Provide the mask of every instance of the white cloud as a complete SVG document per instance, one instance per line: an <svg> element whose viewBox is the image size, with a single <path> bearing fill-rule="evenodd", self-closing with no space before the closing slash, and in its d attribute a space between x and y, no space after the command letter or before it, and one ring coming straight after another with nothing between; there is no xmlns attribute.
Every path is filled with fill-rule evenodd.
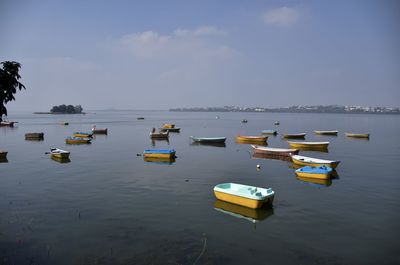
<svg viewBox="0 0 400 265"><path fill-rule="evenodd" d="M216 27L210 26L201 26L203 27L199 27L193 30L183 29L179 28L174 31L174 35L177 36L181 37L194 36L226 36L227 34L227 32L223 30L217 29Z"/></svg>
<svg viewBox="0 0 400 265"><path fill-rule="evenodd" d="M281 8L277 8L266 11L262 16L263 21L267 24L272 25L281 26L285 27L290 26L294 24L298 21L299 17L299 13L296 9L287 7L279 7Z"/></svg>
<svg viewBox="0 0 400 265"><path fill-rule="evenodd" d="M179 28L169 35L162 35L153 31L148 31L124 35L118 41L118 49L124 50L137 57L149 58L179 56L187 56L192 57L202 55L207 55L212 54L218 56L225 56L235 52L231 48L212 37L218 36L222 37L228 34L224 31L211 26L205 26L194 29L185 29Z"/></svg>

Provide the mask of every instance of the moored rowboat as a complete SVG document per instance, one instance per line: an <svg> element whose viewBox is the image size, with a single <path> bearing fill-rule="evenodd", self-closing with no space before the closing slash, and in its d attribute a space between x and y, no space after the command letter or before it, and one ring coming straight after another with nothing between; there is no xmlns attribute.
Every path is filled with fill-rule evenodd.
<svg viewBox="0 0 400 265"><path fill-rule="evenodd" d="M175 158L175 153L177 152L173 149L148 149L143 152L144 159L145 158L159 158L170 159Z"/></svg>
<svg viewBox="0 0 400 265"><path fill-rule="evenodd" d="M265 154L282 156L289 157L292 155L294 155L298 154L299 150L297 149L292 149L274 148L266 147L254 145L250 145L253 149L254 153L260 153Z"/></svg>
<svg viewBox="0 0 400 265"><path fill-rule="evenodd" d="M325 131L315 130L315 132L314 130L315 134L322 135L332 135L337 136L338 132L337 130Z"/></svg>
<svg viewBox="0 0 400 265"><path fill-rule="evenodd" d="M190 136L190 137L194 142L205 143L224 143L226 141L226 137L198 137Z"/></svg>
<svg viewBox="0 0 400 265"><path fill-rule="evenodd" d="M11 121L0 121L0 127L14 127L14 124L17 122Z"/></svg>
<svg viewBox="0 0 400 265"><path fill-rule="evenodd" d="M91 138L93 134L92 133L78 132L74 132L73 135L74 137L85 138Z"/></svg>
<svg viewBox="0 0 400 265"><path fill-rule="evenodd" d="M180 128L175 128L177 127L171 128L166 128L162 127L161 129L160 127L160 132L168 132L166 131L171 132L180 132Z"/></svg>
<svg viewBox="0 0 400 265"><path fill-rule="evenodd" d="M262 130L262 134L277 135L277 131L275 130Z"/></svg>
<svg viewBox="0 0 400 265"><path fill-rule="evenodd" d="M341 161L336 161L320 159L303 156L297 155L292 155L292 160L294 164L305 166L312 166L316 167L323 166L327 166L332 168L336 168L340 162Z"/></svg>
<svg viewBox="0 0 400 265"><path fill-rule="evenodd" d="M295 171L296 175L300 177L314 178L321 179L329 179L332 171L332 168L325 166L314 167L310 166L305 166Z"/></svg>
<svg viewBox="0 0 400 265"><path fill-rule="evenodd" d="M290 147L295 148L300 148L313 149L311 148L320 149L324 149L328 148L329 142L305 142L291 141L287 141Z"/></svg>
<svg viewBox="0 0 400 265"><path fill-rule="evenodd" d="M238 135L236 138L237 141L246 142L261 142L265 143L267 141L268 137L269 136L248 136Z"/></svg>
<svg viewBox="0 0 400 265"><path fill-rule="evenodd" d="M108 129L106 128L96 128L96 126L93 126L92 130L92 134L108 134Z"/></svg>
<svg viewBox="0 0 400 265"><path fill-rule="evenodd" d="M69 137L67 138L66 138L65 142L68 144L89 144L91 143L91 139L90 138L74 137Z"/></svg>
<svg viewBox="0 0 400 265"><path fill-rule="evenodd" d="M354 133L346 133L344 134L348 137L357 138L369 138L370 134L366 134Z"/></svg>
<svg viewBox="0 0 400 265"><path fill-rule="evenodd" d="M151 133L150 131L150 138L155 139L167 139L169 136L169 131L163 132L158 132L158 134L155 130L155 129L154 127Z"/></svg>
<svg viewBox="0 0 400 265"><path fill-rule="evenodd" d="M55 148L51 148L50 151L51 156L56 158L65 159L69 158L70 153L71 152L67 151L61 149Z"/></svg>
<svg viewBox="0 0 400 265"><path fill-rule="evenodd" d="M214 193L217 199L231 203L236 204L250 208L254 209L259 208L266 204L272 204L274 197L274 191L270 188L267 189L263 188L233 183L223 183L215 186L214 189Z"/></svg>
<svg viewBox="0 0 400 265"><path fill-rule="evenodd" d="M0 159L6 159L8 152L6 151L0 150Z"/></svg>
<svg viewBox="0 0 400 265"><path fill-rule="evenodd" d="M283 133L282 138L289 139L291 138L296 139L304 139L306 135L306 133L300 133L296 134L284 134Z"/></svg>
<svg viewBox="0 0 400 265"><path fill-rule="evenodd" d="M28 140L42 140L44 137L44 133L42 132L40 133L26 133L25 135L25 139Z"/></svg>

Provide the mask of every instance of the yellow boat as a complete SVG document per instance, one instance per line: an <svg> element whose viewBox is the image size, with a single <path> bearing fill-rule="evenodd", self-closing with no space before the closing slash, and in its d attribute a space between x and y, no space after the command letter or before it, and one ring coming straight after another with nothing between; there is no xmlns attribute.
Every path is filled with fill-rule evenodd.
<svg viewBox="0 0 400 265"><path fill-rule="evenodd" d="M344 134L348 137L355 138L360 138L369 139L370 134L366 134L352 133L346 133Z"/></svg>
<svg viewBox="0 0 400 265"><path fill-rule="evenodd" d="M264 205L272 205L274 197L274 191L270 188L267 189L263 188L233 183L222 183L224 184L219 184L214 187L214 193L217 199L231 203L254 209L260 208Z"/></svg>
<svg viewBox="0 0 400 265"><path fill-rule="evenodd" d="M69 163L72 161L68 158L62 158L51 156L51 158L52 160L57 162L60 163Z"/></svg>
<svg viewBox="0 0 400 265"><path fill-rule="evenodd" d="M314 166L312 167L327 166L332 168L336 168L340 162L341 161L335 161L320 159L303 156L297 155L292 155L291 157L294 164L304 166Z"/></svg>
<svg viewBox="0 0 400 265"><path fill-rule="evenodd" d="M176 161L175 158L175 157L162 158L160 157L151 157L145 156L143 157L144 161L148 162L157 163L172 164Z"/></svg>
<svg viewBox="0 0 400 265"><path fill-rule="evenodd" d="M315 184L327 186L330 186L332 184L332 180L330 178L326 179L321 179L313 178L303 177L297 176L297 179L301 181L310 183Z"/></svg>
<svg viewBox="0 0 400 265"><path fill-rule="evenodd" d="M264 207L260 209L253 209L239 205L219 200L214 201L214 209L225 214L235 217L248 220L254 223L259 222L267 218L272 215L273 215L273 208L268 207Z"/></svg>
<svg viewBox="0 0 400 265"><path fill-rule="evenodd" d="M165 125L164 123L162 127L167 129L171 129L175 128L175 124L165 123Z"/></svg>
<svg viewBox="0 0 400 265"><path fill-rule="evenodd" d="M236 139L238 142L247 143L266 143L268 136L251 136L237 135Z"/></svg>
<svg viewBox="0 0 400 265"><path fill-rule="evenodd" d="M287 141L290 147L302 149L302 148L309 149L327 149L329 144L329 142L305 142L291 141Z"/></svg>
<svg viewBox="0 0 400 265"><path fill-rule="evenodd" d="M176 151L173 149L148 149L143 152L143 157L146 158L153 158L170 159L175 158Z"/></svg>
<svg viewBox="0 0 400 265"><path fill-rule="evenodd" d="M321 131L315 130L315 132L314 130L315 134L322 135L328 135L337 136L338 132L337 130L325 131Z"/></svg>
<svg viewBox="0 0 400 265"><path fill-rule="evenodd" d="M65 142L68 144L89 144L91 143L91 139L87 138L75 137L69 137L67 138L66 138Z"/></svg>
<svg viewBox="0 0 400 265"><path fill-rule="evenodd" d="M306 135L306 133L300 133L296 134L284 134L283 133L282 138L287 139L304 139Z"/></svg>
<svg viewBox="0 0 400 265"><path fill-rule="evenodd" d="M71 152L67 151L61 149L55 148L51 148L50 151L51 156L57 158L64 159L69 158L70 153Z"/></svg>

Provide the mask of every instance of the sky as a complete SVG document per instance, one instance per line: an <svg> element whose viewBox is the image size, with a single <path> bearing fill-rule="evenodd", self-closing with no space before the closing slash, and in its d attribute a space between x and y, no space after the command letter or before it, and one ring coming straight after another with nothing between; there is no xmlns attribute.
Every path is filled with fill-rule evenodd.
<svg viewBox="0 0 400 265"><path fill-rule="evenodd" d="M400 1L379 0L295 1L210 1L121 1L91 0L45 1L0 0L0 61L17 61L21 63L22 82L27 89L17 93L16 100L7 104L8 111L47 111L54 105L65 104L82 105L85 110L107 109L166 109L178 107L239 106L281 107L295 105L351 105L400 107Z"/></svg>

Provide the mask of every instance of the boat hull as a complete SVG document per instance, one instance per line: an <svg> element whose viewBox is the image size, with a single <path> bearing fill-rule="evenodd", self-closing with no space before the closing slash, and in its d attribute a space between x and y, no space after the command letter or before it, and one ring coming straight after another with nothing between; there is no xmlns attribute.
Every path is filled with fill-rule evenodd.
<svg viewBox="0 0 400 265"><path fill-rule="evenodd" d="M369 139L369 136L371 135L367 134L363 134L349 133L344 134L346 135L346 137L354 138L358 138Z"/></svg>
<svg viewBox="0 0 400 265"><path fill-rule="evenodd" d="M248 143L266 143L268 136L237 136L236 138L237 142Z"/></svg>
<svg viewBox="0 0 400 265"><path fill-rule="evenodd" d="M257 146L253 146L252 144L252 146L254 153L269 155L286 157L290 157L291 155L295 155L299 153L299 150L297 149L288 149L270 148L258 148Z"/></svg>
<svg viewBox="0 0 400 265"><path fill-rule="evenodd" d="M304 139L306 135L307 134L304 133L300 134L284 134L283 133L282 138L287 139Z"/></svg>
<svg viewBox="0 0 400 265"><path fill-rule="evenodd" d="M292 160L295 165L298 165L294 167L297 168L297 166L314 166L312 167L327 166L332 168L336 168L340 162L341 161L325 162L320 162L322 163L316 162L311 162L299 160L292 157Z"/></svg>
<svg viewBox="0 0 400 265"><path fill-rule="evenodd" d="M26 133L25 135L25 139L28 140L43 140L44 138L44 133Z"/></svg>
<svg viewBox="0 0 400 265"><path fill-rule="evenodd" d="M107 128L105 129L93 129L92 132L94 134L108 134L108 129Z"/></svg>
<svg viewBox="0 0 400 265"><path fill-rule="evenodd" d="M323 143L308 143L296 142L292 142L288 141L289 146L293 148L306 149L310 150L317 149L326 149L328 148L329 142Z"/></svg>
<svg viewBox="0 0 400 265"><path fill-rule="evenodd" d="M315 134L321 135L325 135L336 136L338 135L338 131L315 131L314 130Z"/></svg>
<svg viewBox="0 0 400 265"><path fill-rule="evenodd" d="M180 128L160 128L160 131L163 132L180 132Z"/></svg>
<svg viewBox="0 0 400 265"><path fill-rule="evenodd" d="M88 134L84 133L74 133L73 135L74 137L85 138L91 138L92 136L92 134L86 133Z"/></svg>
<svg viewBox="0 0 400 265"><path fill-rule="evenodd" d="M277 131L275 130L264 130L261 132L264 136L265 134L268 135L277 135Z"/></svg>
<svg viewBox="0 0 400 265"><path fill-rule="evenodd" d="M91 142L91 140L86 138L83 138L79 139L67 139L65 140L66 144L90 144Z"/></svg>
<svg viewBox="0 0 400 265"><path fill-rule="evenodd" d="M0 127L14 127L15 122L0 122Z"/></svg>
<svg viewBox="0 0 400 265"><path fill-rule="evenodd" d="M269 197L265 200L257 200L251 199L236 195L229 194L214 190L215 197L220 200L231 203L235 204L254 209L260 208L265 204L272 204L273 200L273 197Z"/></svg>
<svg viewBox="0 0 400 265"><path fill-rule="evenodd" d="M297 172L296 170L296 174L298 177L307 178L322 179L327 180L325 179L330 179L330 173L317 173L301 172Z"/></svg>

